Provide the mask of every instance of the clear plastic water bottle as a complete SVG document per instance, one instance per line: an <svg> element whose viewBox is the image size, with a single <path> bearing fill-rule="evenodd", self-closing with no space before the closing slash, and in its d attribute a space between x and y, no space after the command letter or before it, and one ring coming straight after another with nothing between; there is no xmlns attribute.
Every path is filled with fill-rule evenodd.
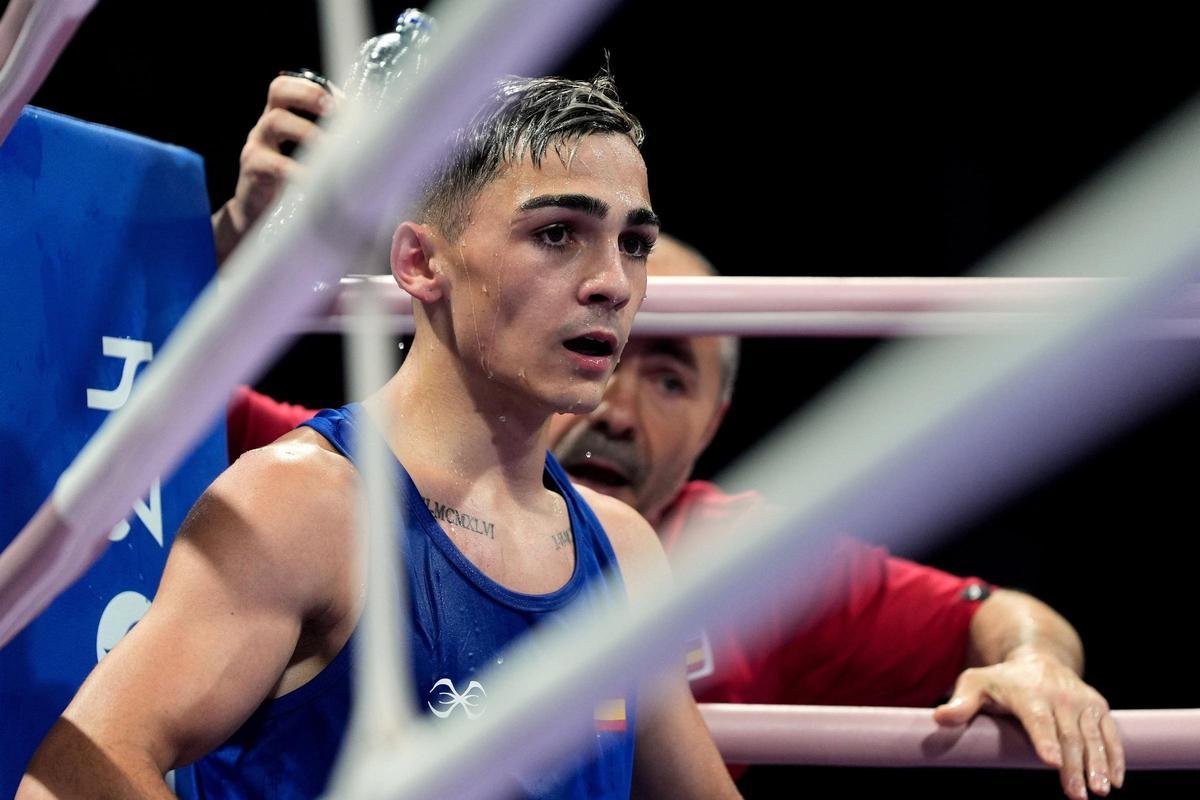
<svg viewBox="0 0 1200 800"><path fill-rule="evenodd" d="M384 104L402 95L422 68L422 50L436 32L437 24L433 17L417 9L410 8L398 16L394 31L371 38L361 46L358 59L351 68L343 93L347 100L360 105L370 113L378 112ZM299 193L291 202L280 203L264 225L262 235L275 235L292 220L305 198Z"/></svg>
<svg viewBox="0 0 1200 800"><path fill-rule="evenodd" d="M386 99L402 95L422 66L422 50L436 32L437 24L432 17L419 10L409 8L398 17L394 31L374 37L363 44L357 61L352 68L344 88L346 96L364 104L370 111L378 111Z"/></svg>

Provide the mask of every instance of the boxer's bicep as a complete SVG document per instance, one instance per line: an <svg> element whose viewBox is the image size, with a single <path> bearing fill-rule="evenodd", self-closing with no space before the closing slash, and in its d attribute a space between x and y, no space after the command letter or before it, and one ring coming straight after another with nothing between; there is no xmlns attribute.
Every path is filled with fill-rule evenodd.
<svg viewBox="0 0 1200 800"><path fill-rule="evenodd" d="M29 772L57 797L90 796L86 775L96 775L95 796L156 796L163 774L174 765L194 759L225 739L253 710L286 665L297 638L300 623L269 602L256 607L246 602L247 590L236 585L239 579L220 572L233 554L198 546L187 534L197 532L184 530L172 550L160 589L145 616L95 668L36 753ZM229 526L230 537L248 533Z"/></svg>
<svg viewBox="0 0 1200 800"><path fill-rule="evenodd" d="M57 757L112 763L134 785L201 756L226 740L273 691L293 656L303 625L324 602L340 576L333 573L339 560L312 543L338 539L325 529L339 525L340 508L320 508L305 469L281 469L278 459L266 454L242 462L219 478L189 514L170 553L160 587L146 615L95 668L42 748L61 746Z"/></svg>
<svg viewBox="0 0 1200 800"><path fill-rule="evenodd" d="M102 719L120 724L126 714L136 714L136 725L125 725L142 739L127 744L148 747L158 765L165 768L192 761L222 743L271 693L294 653L305 615L298 587L304 576L289 574L286 558L262 523L240 517L220 498L207 495L186 525L169 557L160 588L145 617L105 659L92 676L106 687L105 693L125 698L135 710L129 713L106 702Z"/></svg>

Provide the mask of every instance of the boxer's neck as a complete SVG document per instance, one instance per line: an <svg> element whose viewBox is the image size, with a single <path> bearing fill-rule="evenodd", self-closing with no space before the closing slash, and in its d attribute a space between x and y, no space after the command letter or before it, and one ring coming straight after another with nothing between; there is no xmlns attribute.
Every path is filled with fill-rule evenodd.
<svg viewBox="0 0 1200 800"><path fill-rule="evenodd" d="M517 502L539 498L544 494L543 476L550 412L520 391L498 385L442 352L427 352L414 347L401 370L365 404L376 420L386 421L390 447L410 473L425 475L437 483L450 482L489 496L503 495Z"/></svg>

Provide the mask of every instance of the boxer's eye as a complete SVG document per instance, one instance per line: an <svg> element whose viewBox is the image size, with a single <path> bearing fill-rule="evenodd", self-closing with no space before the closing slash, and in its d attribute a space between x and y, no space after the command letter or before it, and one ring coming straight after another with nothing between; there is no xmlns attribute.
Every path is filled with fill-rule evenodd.
<svg viewBox="0 0 1200 800"><path fill-rule="evenodd" d="M567 246L571 241L572 233L571 227L563 223L557 223L544 227L534 232L534 240L541 246L547 249L561 249Z"/></svg>
<svg viewBox="0 0 1200 800"><path fill-rule="evenodd" d="M640 259L646 259L653 249L655 242L653 237L637 232L621 234L619 241L621 252L625 255Z"/></svg>

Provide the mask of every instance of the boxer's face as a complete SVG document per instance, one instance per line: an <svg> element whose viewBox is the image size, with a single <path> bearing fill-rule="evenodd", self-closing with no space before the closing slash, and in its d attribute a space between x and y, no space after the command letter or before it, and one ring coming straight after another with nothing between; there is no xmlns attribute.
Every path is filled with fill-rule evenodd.
<svg viewBox="0 0 1200 800"><path fill-rule="evenodd" d="M634 338L630 341L599 405L586 415L560 415L551 421L552 450L575 481L632 505L654 524L690 474L695 462L714 434L725 411L721 388L721 346L719 337ZM664 238L648 262L652 275L706 275L706 271L689 252Z"/></svg>
<svg viewBox="0 0 1200 800"><path fill-rule="evenodd" d="M634 144L626 136L597 134L563 147L564 158L549 149L538 168L529 159L507 168L475 197L465 229L457 241L449 244L449 292L454 341L463 363L487 377L489 390L516 392L555 411L590 411L598 405L625 343L635 314L645 293L647 251L657 237L657 220L650 208L645 165Z"/></svg>

